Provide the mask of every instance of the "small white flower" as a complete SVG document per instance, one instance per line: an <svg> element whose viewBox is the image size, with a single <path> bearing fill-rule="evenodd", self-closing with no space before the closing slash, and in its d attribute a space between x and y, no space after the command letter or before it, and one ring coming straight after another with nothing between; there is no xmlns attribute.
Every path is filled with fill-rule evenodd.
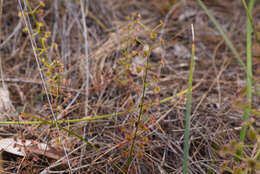
<svg viewBox="0 0 260 174"><path fill-rule="evenodd" d="M144 51L148 52L149 50L149 45L145 44L143 48L143 52Z"/></svg>

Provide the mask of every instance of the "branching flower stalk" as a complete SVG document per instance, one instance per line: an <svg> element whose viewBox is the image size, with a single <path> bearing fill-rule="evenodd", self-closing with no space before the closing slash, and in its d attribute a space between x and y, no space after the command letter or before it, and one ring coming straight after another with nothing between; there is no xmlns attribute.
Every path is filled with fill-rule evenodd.
<svg viewBox="0 0 260 174"><path fill-rule="evenodd" d="M70 172L73 172L71 167L69 158L65 149L65 147L60 135L61 135L60 130L64 131L86 143L92 147L95 150L104 156L104 152L103 152L97 147L92 143L88 141L83 137L72 131L61 126L60 125L61 122L57 120L56 116L58 115L58 107L54 110L52 102L53 101L57 102L60 96L59 95L60 90L59 89L59 85L62 81L60 77L61 77L59 69L62 69L63 67L59 60L54 60L50 62L50 58L46 54L46 50L50 48L45 45L46 40L48 36L41 37L41 33L48 33L41 30L41 27L43 27L42 23L38 22L36 16L33 17L36 23L36 30L33 30L28 18L28 14L34 15L36 9L29 8L30 11L27 13L23 11L23 9L20 0L19 3L21 11L21 15L23 18L26 25L26 29L29 35L33 49L33 50L38 67L41 77L43 85L47 98L49 105L53 118L53 120L51 121L41 118L37 116L25 113L22 113L22 115L38 120L42 124L47 124L57 128L59 141L62 145L67 159ZM110 159L106 159L121 173L125 173L122 169ZM35 37L38 35L40 35L41 47L37 48ZM45 75L48 80L46 84L45 79L44 81ZM28 6L29 4L27 5L28 1L23 3ZM42 68L40 62L43 63L43 67ZM51 100L52 95L55 100ZM40 61L40 56L43 57Z"/></svg>
<svg viewBox="0 0 260 174"><path fill-rule="evenodd" d="M33 30L30 22L28 18L28 14L25 14L25 13L22 7L21 1L19 0L18 2L22 15L20 16L22 16L26 26L27 32L29 36L33 50L33 51L35 58L39 71L43 86L44 90L46 94L50 110L53 117L53 120L55 124L56 130L57 128L58 134L59 142L61 142L64 152L66 156L68 165L71 172L71 167L69 158L63 142L61 139L60 132L58 126L56 115L53 108L48 90L48 86L45 82L44 77L44 75L41 68L39 59L41 58L39 57L42 53L43 50L46 51L44 37L41 38L41 41L43 49L44 50L40 49L41 51L38 55L37 50L37 45L35 39L35 34L38 34L41 32L41 26L42 26L40 22L38 22L34 14L35 12L30 6L28 1L24 1L25 8L27 5L29 9L29 11L33 17L33 18L36 23L36 33ZM39 8L40 6L44 6L44 4L42 1L39 6L35 8Z"/></svg>
<svg viewBox="0 0 260 174"><path fill-rule="evenodd" d="M143 79L143 85L141 101L139 107L140 108L139 111L138 118L136 124L136 125L132 142L130 149L130 151L127 164L127 171L128 171L131 165L131 162L133 158L133 154L135 146L135 142L137 138L137 134L138 130L141 120L143 114L143 110L145 94L147 82L148 73L149 59L150 54L151 50L150 46L146 45L144 45L144 53L146 60L145 71Z"/></svg>

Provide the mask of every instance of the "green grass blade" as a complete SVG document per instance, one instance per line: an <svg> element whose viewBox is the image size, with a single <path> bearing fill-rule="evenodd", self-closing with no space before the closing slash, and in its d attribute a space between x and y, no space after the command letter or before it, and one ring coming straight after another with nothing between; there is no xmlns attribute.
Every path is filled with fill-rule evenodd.
<svg viewBox="0 0 260 174"><path fill-rule="evenodd" d="M223 31L219 24L217 22L213 15L211 15L211 14L205 5L201 0L197 0L197 1L202 8L208 16L209 18L215 26L225 41L227 45L231 50L232 52L235 56L237 60L244 70L246 72L247 72L247 68L243 61L238 52L235 48L230 40ZM255 28L253 25L252 18L251 19L249 14L249 19L248 19L251 24L253 30L258 44L260 44L259 38ZM251 77L252 81L252 85L256 88L257 94L258 96L259 94L259 87L256 83L253 77ZM247 6L244 4L246 10L247 10Z"/></svg>
<svg viewBox="0 0 260 174"><path fill-rule="evenodd" d="M249 25L251 26L250 30L252 30L249 32L253 32L251 31L253 30L255 37L256 40L259 45L260 45L260 42L257 30L256 29L254 26L252 17L253 7L255 3L255 0L253 0L253 3L252 0L249 1L249 9L247 6L245 0L242 0L242 2L247 14L247 29Z"/></svg>
<svg viewBox="0 0 260 174"><path fill-rule="evenodd" d="M136 108L131 109L121 112L119 112L105 115L93 116L88 116L88 118L73 119L67 120L57 120L58 125L59 124L64 123L72 123L85 122L89 122L91 121L104 119L113 117L122 116L127 113L130 113L135 111L139 109L138 107ZM27 125L42 124L46 124L45 122L39 121L0 121L0 125ZM167 102L171 102L174 99L184 95L188 92L188 88L184 90L179 92L169 97L167 97L159 101L161 102L158 103L162 104ZM148 105L152 105L153 106L158 105L157 101L152 103L148 103ZM192 87L192 90L196 89L201 83L201 82ZM51 120L46 120L51 122L53 121Z"/></svg>
<svg viewBox="0 0 260 174"><path fill-rule="evenodd" d="M184 155L183 170L183 174L187 174L188 172L188 166L189 148L189 138L190 124L191 106L192 87L192 81L194 65L195 46L194 39L194 33L193 24L192 27L192 54L190 66L189 78L188 85L188 91L187 95L186 110L185 124L184 141Z"/></svg>
<svg viewBox="0 0 260 174"><path fill-rule="evenodd" d="M211 14L205 5L201 0L197 0L199 4L208 16L209 18L215 26L216 27L218 31L221 35L230 49L237 59L239 63L244 69L245 71L246 69L246 67L240 56L238 52L235 48L230 40L226 35L216 20L212 14L211 16Z"/></svg>
<svg viewBox="0 0 260 174"><path fill-rule="evenodd" d="M249 119L251 105L252 99L252 76L253 78L252 69L252 51L251 53L252 47L252 38L251 34L253 30L252 21L252 13L255 1L256 0L250 0L249 3L249 8L247 8L247 7L244 0L242 0L244 5L247 12L247 17L246 21L247 25L247 33L246 37L247 43L247 72L247 90L246 90L248 106L245 110L243 116L243 120L246 121ZM247 124L243 125L242 129L240 133L240 141L242 141L243 142L245 138L247 129Z"/></svg>

